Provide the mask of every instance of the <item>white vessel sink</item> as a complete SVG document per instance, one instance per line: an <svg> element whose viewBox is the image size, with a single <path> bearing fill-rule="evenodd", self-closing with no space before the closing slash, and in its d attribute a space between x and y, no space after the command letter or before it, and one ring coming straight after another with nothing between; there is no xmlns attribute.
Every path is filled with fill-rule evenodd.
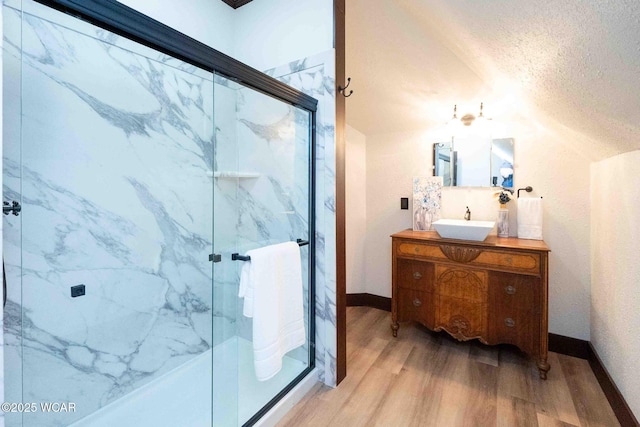
<svg viewBox="0 0 640 427"><path fill-rule="evenodd" d="M494 227L495 222L491 221L472 221L453 219L441 219L432 223L435 229L441 237L462 240L483 241Z"/></svg>

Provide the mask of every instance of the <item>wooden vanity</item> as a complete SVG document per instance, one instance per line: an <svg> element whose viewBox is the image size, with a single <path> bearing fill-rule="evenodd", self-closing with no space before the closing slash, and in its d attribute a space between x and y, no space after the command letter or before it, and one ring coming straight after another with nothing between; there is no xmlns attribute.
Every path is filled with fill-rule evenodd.
<svg viewBox="0 0 640 427"><path fill-rule="evenodd" d="M460 341L479 339L482 343L491 345L503 343L512 344L536 359L541 379L546 379L550 366L547 361L548 342L548 246L542 241L490 236L482 242L443 239L435 232L406 230L392 235L392 330L395 337L401 321L416 321L434 331L444 330Z"/></svg>

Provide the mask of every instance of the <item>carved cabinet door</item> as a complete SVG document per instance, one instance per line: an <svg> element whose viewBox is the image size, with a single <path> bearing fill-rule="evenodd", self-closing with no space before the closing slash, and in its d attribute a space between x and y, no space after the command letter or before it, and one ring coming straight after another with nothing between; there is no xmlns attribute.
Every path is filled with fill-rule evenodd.
<svg viewBox="0 0 640 427"><path fill-rule="evenodd" d="M459 340L465 340L479 338L484 342L487 335L487 310L488 288L488 275L486 271L440 265L436 265L436 275L435 290L437 302L436 307L436 330L444 330Z"/></svg>

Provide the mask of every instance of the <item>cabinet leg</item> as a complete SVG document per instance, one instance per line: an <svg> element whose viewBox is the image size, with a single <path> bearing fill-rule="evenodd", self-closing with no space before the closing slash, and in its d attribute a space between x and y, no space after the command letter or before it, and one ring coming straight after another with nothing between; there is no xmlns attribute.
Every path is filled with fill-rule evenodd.
<svg viewBox="0 0 640 427"><path fill-rule="evenodd" d="M397 322L393 322L392 321L391 326L393 337L397 337L397 335L399 327L399 323Z"/></svg>
<svg viewBox="0 0 640 427"><path fill-rule="evenodd" d="M537 363L537 366L539 370L539 375L542 380L546 380L547 378L547 373L550 369L550 366L545 357L544 359L540 359Z"/></svg>

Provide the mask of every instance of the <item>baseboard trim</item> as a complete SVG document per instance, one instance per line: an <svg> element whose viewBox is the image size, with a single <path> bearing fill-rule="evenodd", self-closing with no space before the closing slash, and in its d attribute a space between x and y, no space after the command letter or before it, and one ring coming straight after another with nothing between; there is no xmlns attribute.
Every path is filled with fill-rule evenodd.
<svg viewBox="0 0 640 427"><path fill-rule="evenodd" d="M589 342L584 340L569 337L550 333L548 335L548 350L561 354L588 360L592 357L592 353Z"/></svg>
<svg viewBox="0 0 640 427"><path fill-rule="evenodd" d="M594 348L591 342L587 342L590 353L589 364L622 427L640 427L638 420L634 415L623 396L603 364L600 358Z"/></svg>
<svg viewBox="0 0 640 427"><path fill-rule="evenodd" d="M587 341L570 337L549 333L549 337L548 346L549 350L557 353L587 360L598 382L622 427L640 427L636 418L597 354L591 343ZM347 306L367 306L387 311L391 311L391 298L365 293L360 293L356 294L347 294Z"/></svg>
<svg viewBox="0 0 640 427"><path fill-rule="evenodd" d="M391 298L365 293L354 293L350 294L347 294L347 306L367 306L390 312L391 310Z"/></svg>

